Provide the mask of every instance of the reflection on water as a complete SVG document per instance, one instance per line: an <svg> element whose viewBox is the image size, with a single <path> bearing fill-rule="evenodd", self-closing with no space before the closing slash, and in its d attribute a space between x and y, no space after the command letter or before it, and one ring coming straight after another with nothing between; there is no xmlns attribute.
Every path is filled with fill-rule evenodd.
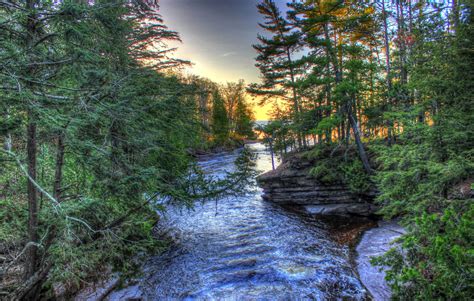
<svg viewBox="0 0 474 301"><path fill-rule="evenodd" d="M322 300L365 300L366 292L354 274L348 259L349 249L333 241L330 237L327 224L317 219L309 217L295 211L291 211L262 200L260 196L261 191L257 186L253 191L244 196L221 199L218 203L212 202L197 205L194 210L171 208L160 226L170 231L177 240L176 245L163 255L153 258L147 263L144 276L139 285L147 300L172 300L176 299L193 300ZM215 175L231 170L237 153L227 153L209 157L201 164L205 170ZM271 169L271 158L261 144L248 145L257 155L257 168L262 172Z"/></svg>

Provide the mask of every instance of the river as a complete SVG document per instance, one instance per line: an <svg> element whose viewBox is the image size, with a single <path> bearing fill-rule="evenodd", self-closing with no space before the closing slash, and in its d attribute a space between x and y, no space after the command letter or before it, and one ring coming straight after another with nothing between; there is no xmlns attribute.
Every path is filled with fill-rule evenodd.
<svg viewBox="0 0 474 301"><path fill-rule="evenodd" d="M350 260L350 251L348 246L334 239L333 226L328 222L296 211L283 208L261 199L261 190L255 186L244 196L224 198L218 201L198 204L191 210L180 208L169 208L160 226L174 236L177 243L164 254L152 258L145 264L143 276L135 287L145 300L364 300L368 298L366 290L354 272ZM218 176L233 169L233 163L238 154L237 152L212 155L201 163L204 170ZM271 169L271 157L262 144L252 144L247 146L256 154L256 167L261 173ZM114 301L122 298L121 292L114 292L109 298Z"/></svg>

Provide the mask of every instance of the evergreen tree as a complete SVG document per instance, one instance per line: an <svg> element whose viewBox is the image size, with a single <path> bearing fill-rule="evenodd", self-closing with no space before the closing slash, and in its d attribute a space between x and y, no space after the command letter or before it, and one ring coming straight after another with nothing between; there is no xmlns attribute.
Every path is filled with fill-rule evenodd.
<svg viewBox="0 0 474 301"><path fill-rule="evenodd" d="M2 197L0 215L0 244L9 251L8 258L2 261L1 277L16 279L1 291L11 299L19 300L52 299L52 284L59 284L69 291L75 291L85 283L100 279L111 269L131 277L139 261L123 259L133 257L141 258L146 252L163 248L163 242L154 238L151 231L165 206L156 204L158 197L189 206L195 201L242 190L251 162L244 160L239 174L217 182L204 178L188 152L198 146L201 127L196 112L198 107L191 95L190 87L177 77L163 74L167 69L187 63L170 57L169 49L148 46L163 45L166 40L179 40L177 33L167 29L157 12L156 1L0 1L0 109L0 138L5 145L0 151L0 183ZM21 282L12 272L13 268L24 272Z"/></svg>
<svg viewBox="0 0 474 301"><path fill-rule="evenodd" d="M253 120L252 112L249 108L247 104L245 103L244 99L240 99L237 103L235 113L235 133L239 136L244 137L248 139L255 139L255 133L253 130L254 123Z"/></svg>
<svg viewBox="0 0 474 301"><path fill-rule="evenodd" d="M359 96L363 87L361 76L368 70L367 57L371 56L365 53L364 44L371 41L372 28L371 9L360 4L354 5L340 1L309 1L301 3L292 3L293 10L290 14L296 21L302 32L305 39L305 44L313 51L313 59L306 59L315 65L312 74L305 79L304 86L314 89L315 84L320 86L319 100L314 109L324 111L325 117L333 121L322 123L332 126L324 129L326 136L326 141L330 142L334 124L334 116L331 116L331 111L336 107L339 120L345 120L345 124L349 125L355 140L360 158L367 172L371 174L372 170L365 149L362 143L360 124L356 117L360 107ZM315 55L319 53L325 54L320 58ZM308 16L298 20L299 15Z"/></svg>
<svg viewBox="0 0 474 301"><path fill-rule="evenodd" d="M226 110L224 102L221 96L217 90L213 94L213 98L212 119L213 123L212 125L212 129L215 141L217 145L224 145L229 139L229 131L230 127L227 110Z"/></svg>
<svg viewBox="0 0 474 301"><path fill-rule="evenodd" d="M267 100L274 98L279 98L291 103L292 109L292 117L296 131L298 142L300 148L306 143L299 128L299 114L301 106L297 82L298 78L303 71L301 68L302 62L294 59L293 56L300 47L300 33L292 30L292 25L283 16L273 0L265 0L256 6L266 21L259 26L272 35L269 39L260 35L258 36L259 44L253 46L258 53L256 66L260 69L263 80L263 84L251 84L248 91Z"/></svg>
<svg viewBox="0 0 474 301"><path fill-rule="evenodd" d="M473 128L471 64L473 59L468 50L472 44L472 8L470 4L458 1L439 3L401 1L369 3L345 1L309 1L289 2L290 10L285 24L291 24L291 31L300 40L293 44L303 47L305 54L298 62L307 69L296 77L300 118L299 129L306 135L313 132L315 143L340 143L332 151L322 144L309 153L319 159L313 175L321 179L344 179L351 188L371 186L368 175L376 169L373 179L380 193L381 212L388 218L400 216L410 232L403 238L402 250L393 249L380 263L391 267L387 274L397 299L466 299L471 289L461 279L469 278L467 270L460 267L472 265L472 259L460 256L472 247L472 237L467 233L472 212L472 194L459 192L459 187L472 187L472 142ZM278 149L279 140L288 142L292 135L284 116L276 116L266 133L271 136L272 149ZM343 141L348 147L342 164L332 164L331 157ZM350 158L351 141L355 142L366 173L360 172L359 163ZM367 145L374 161L370 165L366 151ZM354 181L354 176L365 180L361 182ZM290 143L280 148L286 150Z"/></svg>

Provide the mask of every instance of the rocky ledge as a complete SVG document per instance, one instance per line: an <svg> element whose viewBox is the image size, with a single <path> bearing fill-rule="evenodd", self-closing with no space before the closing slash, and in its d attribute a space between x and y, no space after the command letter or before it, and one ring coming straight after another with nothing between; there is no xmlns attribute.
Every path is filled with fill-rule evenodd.
<svg viewBox="0 0 474 301"><path fill-rule="evenodd" d="M277 203L287 205L299 205L304 206L309 213L327 215L355 215L368 216L374 214L377 208L373 203L375 193L371 192L364 194L354 194L343 182L327 184L323 183L310 175L310 170L317 162L307 158L301 154L296 154L289 157L276 169L263 174L257 177L258 184L263 190L263 199Z"/></svg>
<svg viewBox="0 0 474 301"><path fill-rule="evenodd" d="M374 301L381 301L390 300L391 295L391 291L387 282L385 279L385 268L381 268L378 266L372 266L371 262L371 258L383 255L390 249L396 247L395 240L406 233L406 230L394 221L388 222L380 221L377 227L369 230L364 233L356 249L357 255L356 261L357 271L361 281L371 294Z"/></svg>

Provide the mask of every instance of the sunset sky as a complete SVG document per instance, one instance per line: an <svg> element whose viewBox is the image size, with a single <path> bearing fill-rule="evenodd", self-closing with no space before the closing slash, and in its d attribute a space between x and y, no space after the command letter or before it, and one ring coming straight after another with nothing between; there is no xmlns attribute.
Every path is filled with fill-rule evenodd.
<svg viewBox="0 0 474 301"><path fill-rule="evenodd" d="M257 41L256 37L261 30L257 24L262 21L256 7L258 0L161 0L161 13L167 26L171 29L179 32L183 42L176 53L177 57L190 60L193 65L187 72L208 78L216 82L222 83L243 79L248 83L259 81L259 70L254 66L256 53L252 47ZM261 107L255 106L256 120L268 120L268 111L271 106ZM276 0L282 10L285 9L287 0Z"/></svg>

